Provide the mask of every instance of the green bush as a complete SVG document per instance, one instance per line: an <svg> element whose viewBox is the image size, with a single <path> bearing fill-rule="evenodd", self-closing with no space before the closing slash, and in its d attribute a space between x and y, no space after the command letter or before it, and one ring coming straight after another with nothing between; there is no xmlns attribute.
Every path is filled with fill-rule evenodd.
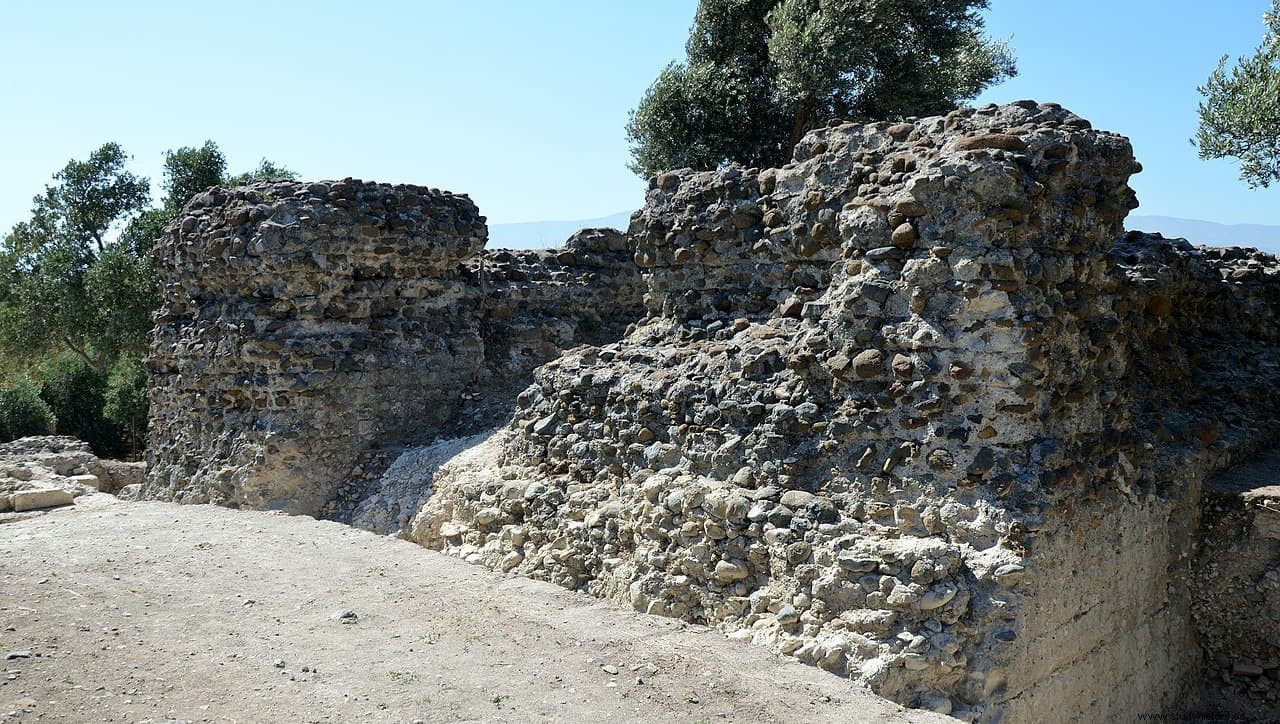
<svg viewBox="0 0 1280 724"><path fill-rule="evenodd" d="M148 414L147 373L140 360L132 357L122 357L113 368L108 379L103 412L107 420L113 424L118 431L126 454L135 455L144 448Z"/></svg>
<svg viewBox="0 0 1280 724"><path fill-rule="evenodd" d="M96 454L106 457L119 454L122 446L119 431L103 414L107 384L106 377L88 365L83 359L69 352L61 352L47 358L40 363L36 371L40 384L40 397L46 402L56 418L57 434L73 436L89 444Z"/></svg>
<svg viewBox="0 0 1280 724"><path fill-rule="evenodd" d="M51 434L55 426L55 417L49 406L40 397L36 388L31 382L24 379L0 391L0 442L6 442L26 436Z"/></svg>

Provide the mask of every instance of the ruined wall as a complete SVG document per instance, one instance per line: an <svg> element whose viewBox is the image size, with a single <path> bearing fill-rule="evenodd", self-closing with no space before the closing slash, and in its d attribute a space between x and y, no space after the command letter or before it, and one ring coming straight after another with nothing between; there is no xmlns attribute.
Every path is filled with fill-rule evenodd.
<svg viewBox="0 0 1280 724"><path fill-rule="evenodd" d="M639 313L640 291L624 240L614 231L585 232L559 251L482 254L488 231L474 204L467 197L417 186L393 186L349 180L328 183L260 182L234 189L214 189L197 196L157 245L154 259L165 293L152 345L147 497L284 510L293 513L342 513L335 500L359 490L358 480L377 459L369 450L466 432L468 426L493 424L532 369L564 348L625 324ZM497 392L497 403L485 406L485 393Z"/></svg>
<svg viewBox="0 0 1280 724"><path fill-rule="evenodd" d="M1251 705L1273 703L1280 651L1271 603L1269 508L1219 500L1201 522L1204 480L1280 441L1280 263L1249 250L1205 250L1155 236L1120 233L1134 197L1126 182L1138 168L1128 142L1053 104L1021 102L894 124L833 124L808 135L785 168L669 172L655 179L628 235L593 229L548 252L483 252L484 222L467 198L423 188L359 183L261 183L199 195L156 250L166 297L154 343L149 497L320 513L385 533L399 533L474 562L543 578L647 611L706 624L859 681L900 702L979 721L1124 721L1190 700L1208 670Z"/></svg>
<svg viewBox="0 0 1280 724"><path fill-rule="evenodd" d="M1128 308L1143 310L1146 324L1126 323L1134 350L1131 397L1142 442L1150 454L1140 463L1161 497L1179 502L1170 512L1169 530L1178 531L1178 556L1170 566L1167 584L1170 600L1188 598L1199 665L1195 678L1200 703L1208 712L1223 706L1254 715L1276 711L1280 660L1279 618L1268 602L1266 573L1274 567L1276 550L1261 532L1267 519L1262 496L1255 496L1257 507L1244 502L1245 487L1224 485L1225 481L1253 480L1252 489L1272 484L1266 473L1280 434L1280 265L1275 257L1250 249L1193 248L1188 242L1132 233L1119 240L1111 253Z"/></svg>
<svg viewBox="0 0 1280 724"><path fill-rule="evenodd" d="M983 721L1122 721L1180 700L1201 664L1188 582L1203 476L1273 438L1277 399L1270 387L1276 363L1274 259L1206 255L1161 239L1133 236L1114 244L1135 198L1125 182L1138 168L1127 142L1052 104L1023 102L893 125L834 124L807 136L786 168L671 173L657 178L631 229L648 284L647 317L620 343L571 351L538 370L511 425L430 474L433 487L411 530L414 539L485 564L548 579L649 611L705 623L867 683L897 701Z"/></svg>

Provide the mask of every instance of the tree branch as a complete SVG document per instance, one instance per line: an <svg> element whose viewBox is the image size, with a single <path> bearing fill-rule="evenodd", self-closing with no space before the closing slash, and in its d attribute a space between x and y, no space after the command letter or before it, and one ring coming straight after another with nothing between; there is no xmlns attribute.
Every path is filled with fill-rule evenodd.
<svg viewBox="0 0 1280 724"><path fill-rule="evenodd" d="M71 340L69 336L64 336L62 340L67 347L83 360L95 373L99 373L98 365L78 346Z"/></svg>

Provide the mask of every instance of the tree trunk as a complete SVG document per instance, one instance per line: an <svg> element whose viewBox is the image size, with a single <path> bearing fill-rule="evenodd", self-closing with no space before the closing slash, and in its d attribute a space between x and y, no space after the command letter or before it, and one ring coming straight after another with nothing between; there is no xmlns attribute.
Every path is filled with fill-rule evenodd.
<svg viewBox="0 0 1280 724"><path fill-rule="evenodd" d="M791 158L794 148L802 139L807 131L813 112L812 106L807 103L801 103L796 108L788 147L784 154L787 159Z"/></svg>

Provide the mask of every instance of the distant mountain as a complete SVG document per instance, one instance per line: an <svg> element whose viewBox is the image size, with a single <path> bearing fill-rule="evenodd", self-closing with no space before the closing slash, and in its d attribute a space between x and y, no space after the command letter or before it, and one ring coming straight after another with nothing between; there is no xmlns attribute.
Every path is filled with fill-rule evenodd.
<svg viewBox="0 0 1280 724"><path fill-rule="evenodd" d="M1185 238L1193 243L1214 246L1233 246L1254 247L1273 254L1280 254L1280 226L1248 224L1232 225L1197 220L1158 216L1130 215L1125 223L1128 229L1150 232L1158 232L1169 238Z"/></svg>
<svg viewBox="0 0 1280 724"><path fill-rule="evenodd" d="M486 247L490 249L528 249L559 247L570 236L581 229L588 228L610 227L625 231L629 224L630 212L620 212L609 216L592 219L568 221L550 221L498 224L489 224L489 241Z"/></svg>
<svg viewBox="0 0 1280 724"><path fill-rule="evenodd" d="M1280 226L1249 224L1230 225L1199 220L1160 216L1130 215L1125 228L1148 232L1158 232L1169 238L1185 238L1194 243L1215 246L1242 246L1255 247L1280 256ZM515 249L559 247L570 235L583 228L610 227L626 231L631 212L620 212L609 216L585 220L531 222L489 225L490 239L487 246L491 249L506 248Z"/></svg>

